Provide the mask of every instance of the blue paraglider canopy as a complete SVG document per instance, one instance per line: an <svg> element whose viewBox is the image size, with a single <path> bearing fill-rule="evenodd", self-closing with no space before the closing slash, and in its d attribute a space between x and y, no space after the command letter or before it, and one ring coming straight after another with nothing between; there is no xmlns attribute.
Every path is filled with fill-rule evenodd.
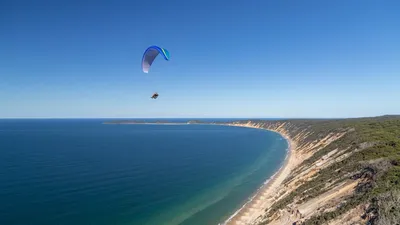
<svg viewBox="0 0 400 225"><path fill-rule="evenodd" d="M142 69L144 73L148 73L151 66L156 57L160 54L164 57L164 59L168 61L170 59L170 55L168 51L166 49L156 46L149 46L145 51L142 58Z"/></svg>

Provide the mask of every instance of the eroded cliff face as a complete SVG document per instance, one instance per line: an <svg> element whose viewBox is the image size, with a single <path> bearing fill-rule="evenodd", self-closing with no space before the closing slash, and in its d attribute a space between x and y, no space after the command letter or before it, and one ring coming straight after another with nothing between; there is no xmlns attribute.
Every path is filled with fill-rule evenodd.
<svg viewBox="0 0 400 225"><path fill-rule="evenodd" d="M361 150L369 145L368 143L355 147L333 143L339 143L345 135L348 135L355 130L351 128L342 128L320 131L311 125L307 126L299 122L298 124L287 121L270 122L244 121L230 123L229 125L234 126L240 126L266 129L278 132L290 139L292 149L291 154L286 171L282 172L281 176L281 180L276 182L274 189L270 191L259 199L258 205L253 206L254 211L242 215L240 219L236 220L234 224L268 224L272 225L313 224L325 224L311 221L310 219L319 215L330 213L334 214L336 210L346 203L346 199L354 194L356 189L364 182L368 181L368 177L361 176L354 178L355 171L342 174L340 166L331 167L333 164L337 165L344 160L356 152ZM329 222L330 225L339 224L364 224L368 216L364 215L368 205L363 204L359 204L340 216L341 219L334 219ZM336 173L341 174L340 176L325 177ZM338 171L326 171L334 168Z"/></svg>

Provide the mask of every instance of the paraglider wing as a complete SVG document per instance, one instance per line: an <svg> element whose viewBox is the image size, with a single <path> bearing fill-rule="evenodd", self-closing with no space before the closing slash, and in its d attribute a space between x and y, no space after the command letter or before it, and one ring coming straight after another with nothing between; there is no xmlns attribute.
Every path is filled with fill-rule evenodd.
<svg viewBox="0 0 400 225"><path fill-rule="evenodd" d="M170 56L168 51L165 49L161 48L157 46L151 46L147 48L143 55L142 62L142 69L144 73L148 73L150 68L150 67L157 56L160 54L164 57L165 60L169 60Z"/></svg>

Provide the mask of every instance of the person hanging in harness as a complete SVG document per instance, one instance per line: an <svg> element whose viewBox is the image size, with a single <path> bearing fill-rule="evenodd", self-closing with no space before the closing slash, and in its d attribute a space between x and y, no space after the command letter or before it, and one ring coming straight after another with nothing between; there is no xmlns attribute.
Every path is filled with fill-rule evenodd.
<svg viewBox="0 0 400 225"><path fill-rule="evenodd" d="M153 99L157 99L158 95L159 96L157 92L153 94L151 98Z"/></svg>

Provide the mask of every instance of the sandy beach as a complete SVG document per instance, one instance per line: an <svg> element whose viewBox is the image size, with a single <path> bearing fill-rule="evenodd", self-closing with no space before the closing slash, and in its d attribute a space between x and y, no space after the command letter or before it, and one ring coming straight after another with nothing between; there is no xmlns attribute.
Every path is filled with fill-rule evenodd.
<svg viewBox="0 0 400 225"><path fill-rule="evenodd" d="M237 225L252 224L261 220L260 216L264 215L267 208L270 207L273 202L274 198L279 191L280 186L285 179L289 175L291 171L299 162L299 158L296 153L296 143L292 140L286 134L273 130L263 128L249 124L232 124L229 126L236 126L268 130L274 132L278 133L282 136L287 140L289 145L287 155L283 164L281 168L268 180L264 184L252 198L240 209L227 220L222 224L227 225Z"/></svg>

